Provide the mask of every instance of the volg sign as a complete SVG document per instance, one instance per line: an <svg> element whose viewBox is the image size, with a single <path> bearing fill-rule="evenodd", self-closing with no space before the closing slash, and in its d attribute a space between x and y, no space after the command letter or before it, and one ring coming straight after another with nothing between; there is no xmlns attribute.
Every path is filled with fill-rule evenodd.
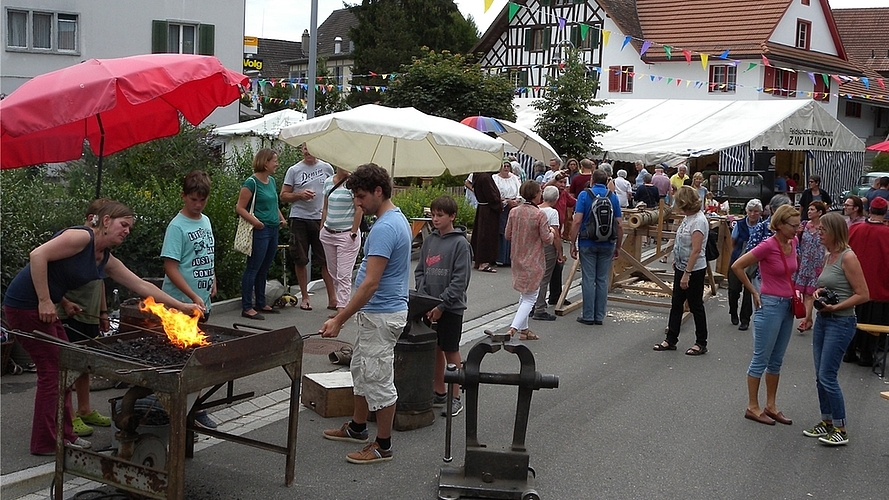
<svg viewBox="0 0 889 500"><path fill-rule="evenodd" d="M243 71L254 70L261 71L263 67L263 60L254 58L243 58Z"/></svg>

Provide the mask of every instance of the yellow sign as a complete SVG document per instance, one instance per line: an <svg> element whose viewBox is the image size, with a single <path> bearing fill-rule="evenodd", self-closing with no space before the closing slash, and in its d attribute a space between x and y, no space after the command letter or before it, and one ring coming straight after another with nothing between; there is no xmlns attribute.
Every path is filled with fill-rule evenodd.
<svg viewBox="0 0 889 500"><path fill-rule="evenodd" d="M258 54L259 37L252 37L244 36L244 54Z"/></svg>
<svg viewBox="0 0 889 500"><path fill-rule="evenodd" d="M250 70L254 70L261 71L263 67L263 59L243 58L243 67L244 71Z"/></svg>

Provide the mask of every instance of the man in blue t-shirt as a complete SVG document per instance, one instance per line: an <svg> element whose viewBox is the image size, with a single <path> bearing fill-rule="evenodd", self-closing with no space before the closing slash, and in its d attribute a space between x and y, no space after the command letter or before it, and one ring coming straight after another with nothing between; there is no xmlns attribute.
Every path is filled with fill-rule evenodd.
<svg viewBox="0 0 889 500"><path fill-rule="evenodd" d="M593 199L586 189L578 195L570 236L572 258L577 259L579 254L582 274L582 315L577 318L578 322L588 325L603 325L607 299L609 276L612 262L619 254L619 245L622 240L622 228L620 203L616 195L607 189L608 176L605 171L598 169L592 172L591 191L598 196L608 196L613 208L614 218L612 240L602 242L578 237L580 230L585 228L590 222Z"/></svg>
<svg viewBox="0 0 889 500"><path fill-rule="evenodd" d="M397 394L394 382L394 346L406 323L408 304L408 287L410 272L411 232L406 216L390 201L392 188L387 171L372 162L358 167L346 182L346 187L353 192L356 204L365 214L377 216L365 243L363 259L355 281L355 290L349 303L332 318L325 322L319 332L324 337L336 337L347 320L357 312L358 334L353 350L351 369L355 401L352 419L340 428L324 430L323 437L332 440L363 443L368 442L367 417L370 411L376 412L377 438L359 451L348 454L346 458L350 463L363 464L392 460L391 433L396 407Z"/></svg>

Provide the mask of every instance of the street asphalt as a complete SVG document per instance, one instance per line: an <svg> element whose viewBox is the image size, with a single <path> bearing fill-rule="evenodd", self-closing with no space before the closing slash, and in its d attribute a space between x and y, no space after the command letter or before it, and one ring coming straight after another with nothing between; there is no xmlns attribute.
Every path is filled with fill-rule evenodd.
<svg viewBox="0 0 889 500"><path fill-rule="evenodd" d="M537 479L536 489L544 499L698 499L727 498L782 499L885 499L889 456L889 403L878 395L889 386L867 368L843 363L839 376L846 399L850 444L832 449L801 433L820 419L811 355L811 332L794 335L785 359L777 406L794 421L792 425L765 426L743 418L746 401L745 372L751 356L751 334L730 325L724 289L706 303L709 329L709 354L693 357L682 354L694 342L693 321L683 325L678 351L654 352L651 346L662 339L668 309L610 302L604 326L586 326L576 322L577 310L550 322L530 321L542 340L526 342L535 355L538 372L559 376L559 389L541 389L533 394L526 444ZM284 456L204 436L186 466L186 497L192 499L280 499L437 498L439 469L443 464L445 419L439 416L433 426L393 434L394 458L391 462L363 466L346 463L345 455L361 445L323 440L321 430L340 426L348 417L323 418L310 409L300 409L295 484L284 487ZM1 498L43 499L48 496L53 460L27 453L36 375L2 375ZM235 382L237 392L256 391L255 399L213 412L222 430L284 445L289 380L282 370L270 370ZM501 267L496 275L473 271L464 328L463 356L483 335L482 330L505 328L511 320L519 294L511 286L511 270ZM506 386L481 386L478 439L492 449L505 449L511 441L517 389ZM255 324L271 328L296 325L302 334L316 332L328 314L323 290L314 292L311 312L292 307ZM484 358L482 371L516 373L520 367L513 355L501 350ZM321 355L304 354L303 374L344 370ZM463 465L465 412L454 419L453 465ZM211 319L212 324L252 323L235 308L217 307ZM89 488L110 492L111 488L67 475L65 499ZM107 414L108 400L122 390L92 392L93 406ZM98 448L111 446L111 429L98 428L90 439ZM347 326L339 338L353 342L356 328ZM579 300L577 282L568 297Z"/></svg>

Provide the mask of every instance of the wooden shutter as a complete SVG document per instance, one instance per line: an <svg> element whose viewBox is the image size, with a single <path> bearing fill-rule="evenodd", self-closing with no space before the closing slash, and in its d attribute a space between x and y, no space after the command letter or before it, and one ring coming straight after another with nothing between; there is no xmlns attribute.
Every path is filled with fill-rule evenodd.
<svg viewBox="0 0 889 500"><path fill-rule="evenodd" d="M774 88L775 86L775 68L766 65L764 73L763 88L765 93L775 94Z"/></svg>
<svg viewBox="0 0 889 500"><path fill-rule="evenodd" d="M524 70L519 72L519 85L522 87L527 87L529 83L529 79L528 70Z"/></svg>
<svg viewBox="0 0 889 500"><path fill-rule="evenodd" d="M581 44L580 31L580 25L575 25L570 27L570 40L575 48L579 48Z"/></svg>
<svg viewBox="0 0 889 500"><path fill-rule="evenodd" d="M198 54L203 55L215 55L215 25L205 24L200 24L198 27Z"/></svg>
<svg viewBox="0 0 889 500"><path fill-rule="evenodd" d="M608 88L609 92L620 92L620 83L621 79L620 66L610 66L608 69Z"/></svg>
<svg viewBox="0 0 889 500"><path fill-rule="evenodd" d="M550 48L551 44L551 31L552 31L551 27L547 27L544 29L543 36L543 49L546 50Z"/></svg>
<svg viewBox="0 0 889 500"><path fill-rule="evenodd" d="M166 21L158 20L152 20L152 29L151 52L154 53L168 53L168 24Z"/></svg>
<svg viewBox="0 0 889 500"><path fill-rule="evenodd" d="M552 0L540 0L540 5L546 7L551 6Z"/></svg>
<svg viewBox="0 0 889 500"><path fill-rule="evenodd" d="M788 85L788 95L791 97L796 97L797 83L797 72L792 71L788 71L788 79L787 77Z"/></svg>
<svg viewBox="0 0 889 500"><path fill-rule="evenodd" d="M525 29L525 51L533 51L533 29L529 27Z"/></svg>

